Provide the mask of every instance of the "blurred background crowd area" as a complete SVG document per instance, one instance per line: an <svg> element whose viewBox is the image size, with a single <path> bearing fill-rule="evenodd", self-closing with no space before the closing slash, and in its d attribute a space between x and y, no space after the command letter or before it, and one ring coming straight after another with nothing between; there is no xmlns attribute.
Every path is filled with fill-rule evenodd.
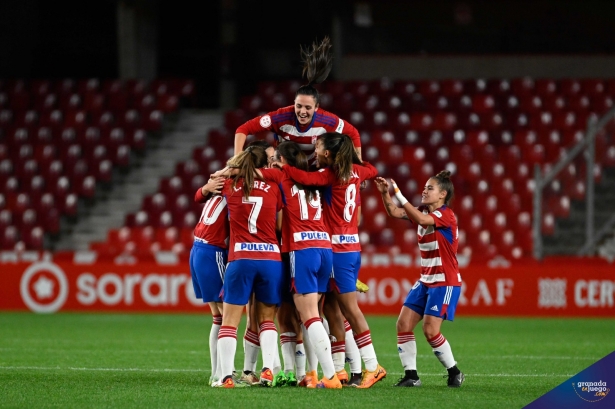
<svg viewBox="0 0 615 409"><path fill-rule="evenodd" d="M333 41L334 69L320 88L323 107L355 125L361 133L364 158L377 165L381 175L395 178L415 204L425 179L446 167L453 170L457 196L453 206L460 224L460 256L462 260L518 259L553 254L597 254L613 260L613 201L615 177L615 145L612 119L596 130L591 163L584 154L569 159L558 173L541 187L541 202L535 203L535 165L546 175L588 135L588 125L610 113L615 95L615 29L610 21L615 3L600 1L354 1L314 1L273 6L250 0L218 0L200 6L185 1L107 0L83 3L9 0L0 3L0 247L4 250L96 251L113 257L167 252L186 257L201 208L191 201L195 190L231 155L235 127L258 115L292 103L295 90L302 84L299 48L330 35ZM417 257L416 232L410 225L387 218L373 183L362 192L363 219L361 238L365 253Z"/></svg>

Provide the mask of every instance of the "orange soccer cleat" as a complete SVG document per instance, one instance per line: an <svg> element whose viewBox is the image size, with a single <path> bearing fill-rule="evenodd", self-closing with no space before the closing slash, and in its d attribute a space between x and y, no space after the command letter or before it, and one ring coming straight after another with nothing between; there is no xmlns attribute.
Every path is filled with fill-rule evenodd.
<svg viewBox="0 0 615 409"><path fill-rule="evenodd" d="M338 378L336 374L335 373L332 379L329 379L325 377L324 377L317 383L316 387L319 388L336 389L340 389L342 388L342 384Z"/></svg>
<svg viewBox="0 0 615 409"><path fill-rule="evenodd" d="M379 363L377 368L372 372L365 370L363 371L363 375L361 383L357 388L369 388L379 381L386 377L386 371Z"/></svg>
<svg viewBox="0 0 615 409"><path fill-rule="evenodd" d="M299 386L310 388L316 388L316 387L318 380L318 376L316 370L313 370L313 371L306 373L305 377L303 378L299 384Z"/></svg>
<svg viewBox="0 0 615 409"><path fill-rule="evenodd" d="M342 384L343 385L347 384L348 382L348 375L344 368L340 370L341 371L336 372L337 377Z"/></svg>

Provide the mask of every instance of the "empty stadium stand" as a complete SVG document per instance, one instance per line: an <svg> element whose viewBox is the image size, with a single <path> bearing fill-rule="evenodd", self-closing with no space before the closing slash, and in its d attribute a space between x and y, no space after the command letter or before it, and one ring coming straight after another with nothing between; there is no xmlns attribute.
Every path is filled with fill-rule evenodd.
<svg viewBox="0 0 615 409"><path fill-rule="evenodd" d="M588 120L600 117L614 104L615 80L585 79L541 79L519 78L510 80L489 79L425 81L328 81L323 84L321 106L352 122L361 131L364 159L374 163L382 176L394 178L412 203L419 203L421 188L427 178L445 167L453 171L456 194L453 207L459 219L460 254L476 259L529 257L532 253L531 223L534 165L547 169L584 135ZM61 217L77 217L77 200L93 196L97 183L109 183L111 168L130 166L130 151L143 150L148 133L160 129L163 114L176 111L180 100L194 92L190 82L166 81L64 81L3 82L0 86L0 183L3 187L0 199L0 247L43 248L45 235L57 233ZM255 95L242 97L238 109L224 113L224 128L209 131L207 143L194 147L192 156L177 164L174 173L160 179L158 191L142 198L141 210L126 215L124 225L111 228L105 241L92 243L90 247L104 254L138 253L163 250L185 255L192 245L192 230L200 215L200 207L191 200L196 189L232 155L234 129L248 119L291 103L299 82L261 82ZM397 254L416 252L416 233L411 224L387 218L376 190L371 182L362 192L363 218L361 238L366 252ZM577 202L584 199L587 170L583 160L575 160L551 184L545 194L541 234L547 238L556 235L560 221L568 219ZM598 184L615 165L615 141L608 136L615 127L614 123L596 139L596 168L589 170Z"/></svg>

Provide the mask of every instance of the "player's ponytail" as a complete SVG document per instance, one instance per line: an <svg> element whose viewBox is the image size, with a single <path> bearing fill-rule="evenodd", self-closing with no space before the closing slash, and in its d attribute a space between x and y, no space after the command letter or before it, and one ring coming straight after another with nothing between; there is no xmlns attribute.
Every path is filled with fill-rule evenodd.
<svg viewBox="0 0 615 409"><path fill-rule="evenodd" d="M326 36L319 45L315 41L310 48L304 48L300 46L301 59L304 64L302 74L308 80L308 84L302 86L296 91L295 98L299 95L303 95L312 96L315 100L317 106L319 105L320 99L319 93L313 85L324 81L328 76L332 68L333 64L331 49L332 45L330 39Z"/></svg>
<svg viewBox="0 0 615 409"><path fill-rule="evenodd" d="M452 200L454 196L454 187L452 182L450 178L451 172L447 170L441 170L437 175L433 177L437 182L440 189L447 192L444 203L448 206Z"/></svg>
<svg viewBox="0 0 615 409"><path fill-rule="evenodd" d="M319 138L321 139L325 150L329 150L332 154L333 166L338 179L344 183L348 183L352 174L353 167L353 163L360 164L361 162L357 154L352 141L350 137L346 135L337 133L325 133Z"/></svg>
<svg viewBox="0 0 615 409"><path fill-rule="evenodd" d="M285 141L280 143L277 148L280 156L284 158L287 164L291 166L305 171L309 170L308 158L298 144L293 141ZM313 186L303 186L299 183L295 183L299 188L305 190L307 200L310 200L316 197L317 188Z"/></svg>
<svg viewBox="0 0 615 409"><path fill-rule="evenodd" d="M253 186L255 178L259 178L255 171L259 168L265 167L268 162L266 153L264 148L260 146L249 146L235 157L235 162L239 170L237 174L234 178L232 186L236 187L238 179L243 179L243 192L246 199L249 197Z"/></svg>

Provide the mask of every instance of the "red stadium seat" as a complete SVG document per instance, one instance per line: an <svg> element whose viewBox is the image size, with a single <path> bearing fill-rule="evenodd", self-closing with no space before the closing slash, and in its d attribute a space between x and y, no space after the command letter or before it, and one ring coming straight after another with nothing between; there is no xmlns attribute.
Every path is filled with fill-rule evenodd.
<svg viewBox="0 0 615 409"><path fill-rule="evenodd" d="M538 95L542 97L554 94L558 92L557 81L550 79L543 78L535 80L535 91Z"/></svg>
<svg viewBox="0 0 615 409"><path fill-rule="evenodd" d="M561 79L559 82L559 91L561 94L569 97L578 95L582 90L581 82L575 79Z"/></svg>
<svg viewBox="0 0 615 409"><path fill-rule="evenodd" d="M19 232L15 226L8 226L4 228L5 229L0 228L0 248L4 250L12 250L15 246L19 240Z"/></svg>

